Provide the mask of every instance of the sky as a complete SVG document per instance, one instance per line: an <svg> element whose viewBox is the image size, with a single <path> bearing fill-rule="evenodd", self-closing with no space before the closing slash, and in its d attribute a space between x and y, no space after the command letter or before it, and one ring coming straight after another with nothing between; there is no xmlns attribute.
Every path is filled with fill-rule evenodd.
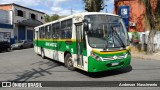
<svg viewBox="0 0 160 90"><path fill-rule="evenodd" d="M57 14L62 16L65 15L71 15L71 11L72 9L72 13L76 13L85 12L84 7L84 5L83 0L0 0L0 4L6 4L13 3L28 7L29 8L41 11L49 15ZM107 11L109 13L113 13L113 1L115 0L104 0L106 5L108 5L100 12L105 12Z"/></svg>

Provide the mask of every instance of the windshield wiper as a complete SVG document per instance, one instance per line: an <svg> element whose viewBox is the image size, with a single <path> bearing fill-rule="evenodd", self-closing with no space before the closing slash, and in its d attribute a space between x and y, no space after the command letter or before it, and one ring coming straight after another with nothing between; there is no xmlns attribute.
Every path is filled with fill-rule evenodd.
<svg viewBox="0 0 160 90"><path fill-rule="evenodd" d="M118 38L117 40L122 45L123 48L125 48L125 45L119 35L116 31L114 31L113 26L111 25L111 28L112 28L112 36L113 36L113 33L115 33ZM113 31L114 31L114 32Z"/></svg>
<svg viewBox="0 0 160 90"><path fill-rule="evenodd" d="M104 50L108 49L108 45L109 39L107 39L111 36L113 43L114 46L115 44L113 37L112 39L113 35L113 27L111 31L108 31L110 32L106 35L108 36L105 38L107 42L104 48ZM111 26L112 28L112 25Z"/></svg>
<svg viewBox="0 0 160 90"><path fill-rule="evenodd" d="M111 33L110 31L105 38L104 36L105 40L106 38L107 43L105 43L104 50L107 50L108 48L108 39Z"/></svg>

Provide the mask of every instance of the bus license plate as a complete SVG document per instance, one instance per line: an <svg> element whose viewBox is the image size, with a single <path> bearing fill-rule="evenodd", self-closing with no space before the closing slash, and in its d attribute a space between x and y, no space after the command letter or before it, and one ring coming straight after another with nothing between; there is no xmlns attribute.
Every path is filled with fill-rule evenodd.
<svg viewBox="0 0 160 90"><path fill-rule="evenodd" d="M112 66L115 66L119 64L117 61L116 63L112 63Z"/></svg>

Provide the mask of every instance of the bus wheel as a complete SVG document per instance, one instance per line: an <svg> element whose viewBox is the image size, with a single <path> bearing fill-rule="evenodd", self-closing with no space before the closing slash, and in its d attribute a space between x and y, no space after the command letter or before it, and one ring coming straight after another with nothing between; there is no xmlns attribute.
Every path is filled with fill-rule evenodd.
<svg viewBox="0 0 160 90"><path fill-rule="evenodd" d="M44 60L45 58L45 56L44 51L45 50L41 49L41 56Z"/></svg>
<svg viewBox="0 0 160 90"><path fill-rule="evenodd" d="M72 61L72 56L69 54L67 54L65 58L66 64L68 69L73 71L77 68L74 67L73 59Z"/></svg>

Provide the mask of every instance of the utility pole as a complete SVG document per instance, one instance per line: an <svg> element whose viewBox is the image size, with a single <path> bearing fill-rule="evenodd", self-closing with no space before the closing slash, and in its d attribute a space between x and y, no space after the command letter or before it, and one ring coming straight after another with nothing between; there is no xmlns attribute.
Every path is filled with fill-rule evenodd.
<svg viewBox="0 0 160 90"><path fill-rule="evenodd" d="M71 16L73 13L73 11L71 7Z"/></svg>

